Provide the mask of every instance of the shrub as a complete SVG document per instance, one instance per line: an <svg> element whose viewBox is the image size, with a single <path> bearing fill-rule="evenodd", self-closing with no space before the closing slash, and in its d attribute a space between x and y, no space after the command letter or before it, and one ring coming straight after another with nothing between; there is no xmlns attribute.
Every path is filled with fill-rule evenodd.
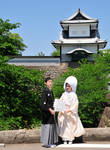
<svg viewBox="0 0 110 150"><path fill-rule="evenodd" d="M0 64L0 117L1 119L0 123L1 129L4 129L5 127L3 127L6 122L6 130L8 127L9 129L24 128L29 128L33 125L33 121L35 124L35 120L38 121L41 119L40 106L41 95L42 89L44 86L44 79L43 72L40 71L35 69L28 69L21 66L10 65L5 63L5 59L2 57L0 60L3 62L1 63Z"/></svg>

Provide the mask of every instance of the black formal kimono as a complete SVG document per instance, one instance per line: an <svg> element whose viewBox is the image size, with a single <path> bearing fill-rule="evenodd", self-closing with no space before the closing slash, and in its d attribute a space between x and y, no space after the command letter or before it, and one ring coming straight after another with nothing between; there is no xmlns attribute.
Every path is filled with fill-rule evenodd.
<svg viewBox="0 0 110 150"><path fill-rule="evenodd" d="M49 108L53 109L54 97L52 90L51 90L46 87L43 92L42 95L41 108L42 116L42 120L41 135L41 141L44 145L53 144L57 143L58 141L57 131L55 119L55 116L50 113Z"/></svg>
<svg viewBox="0 0 110 150"><path fill-rule="evenodd" d="M51 90L47 88L45 88L42 94L41 108L42 114L42 124L54 124L55 122L54 117L55 116L51 114L49 110L49 108L53 109L54 97L52 90Z"/></svg>

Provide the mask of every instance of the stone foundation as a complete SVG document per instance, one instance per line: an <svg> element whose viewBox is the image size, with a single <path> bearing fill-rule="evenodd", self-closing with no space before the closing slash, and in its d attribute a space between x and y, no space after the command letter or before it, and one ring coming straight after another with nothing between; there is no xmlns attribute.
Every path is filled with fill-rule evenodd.
<svg viewBox="0 0 110 150"><path fill-rule="evenodd" d="M39 143L40 141L40 131L41 133L40 127L39 129L25 130L27 129L16 130L4 131L0 131L0 143L8 144L23 143ZM110 128L86 128L85 131L86 129L86 133L83 137L83 141L85 142L92 141L109 141L110 143Z"/></svg>
<svg viewBox="0 0 110 150"><path fill-rule="evenodd" d="M60 65L58 66L50 66L52 65L48 66L24 66L27 68L39 69L40 71L45 70L46 71L44 75L45 75L45 77L49 76L54 79L55 79L61 75L63 73L67 71L68 67L68 63L60 63Z"/></svg>
<svg viewBox="0 0 110 150"><path fill-rule="evenodd" d="M98 127L110 127L110 107L105 107L104 112L103 113Z"/></svg>

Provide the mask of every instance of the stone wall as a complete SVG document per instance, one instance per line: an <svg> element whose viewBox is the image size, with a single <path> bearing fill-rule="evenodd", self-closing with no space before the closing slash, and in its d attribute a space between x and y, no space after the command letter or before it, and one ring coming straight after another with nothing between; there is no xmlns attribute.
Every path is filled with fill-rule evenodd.
<svg viewBox="0 0 110 150"><path fill-rule="evenodd" d="M58 65L50 65L52 64L45 66L47 65L42 66L44 65L40 66L41 65L37 66L38 65L34 66L24 66L27 68L39 69L40 71L45 70L46 71L44 75L45 75L45 77L49 76L54 79L55 79L60 76L60 75L68 70L68 67L77 68L81 65L77 62L63 62Z"/></svg>
<svg viewBox="0 0 110 150"><path fill-rule="evenodd" d="M110 127L110 107L105 107L104 111L101 118L99 125L99 127Z"/></svg>
<svg viewBox="0 0 110 150"><path fill-rule="evenodd" d="M0 143L8 144L23 143L39 143L40 141L40 137L41 129L39 128L40 129L25 130L27 129L16 130L4 131L0 131ZM86 132L84 136L83 137L84 142L91 141L109 141L110 143L110 128L86 128L85 130Z"/></svg>
<svg viewBox="0 0 110 150"><path fill-rule="evenodd" d="M106 96L106 97L108 101L106 105L107 105L104 109L102 116L99 123L98 127L110 127L110 94L109 92Z"/></svg>
<svg viewBox="0 0 110 150"><path fill-rule="evenodd" d="M54 79L60 76L62 73L67 71L68 67L68 63L60 63L60 65L56 66L50 66L52 65L47 66L49 65L45 66L24 66L27 68L39 69L40 71L45 70L46 70L45 75L45 77L49 76Z"/></svg>

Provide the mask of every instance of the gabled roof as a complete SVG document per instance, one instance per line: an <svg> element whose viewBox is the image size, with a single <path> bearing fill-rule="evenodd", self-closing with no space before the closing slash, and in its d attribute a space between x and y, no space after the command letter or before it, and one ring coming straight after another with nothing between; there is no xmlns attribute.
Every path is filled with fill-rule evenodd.
<svg viewBox="0 0 110 150"><path fill-rule="evenodd" d="M67 19L69 21L69 20L78 20L78 18L79 18L79 20L91 20L91 19L94 19L86 15L86 14L84 14L79 8L77 12ZM80 16L80 17L79 17ZM82 17L82 18L81 18Z"/></svg>
<svg viewBox="0 0 110 150"><path fill-rule="evenodd" d="M72 50L68 52L67 53L67 54L71 54L77 51L84 51L86 53L90 54L94 53L86 49L82 48L77 48Z"/></svg>
<svg viewBox="0 0 110 150"><path fill-rule="evenodd" d="M95 19L90 17L85 14L79 9L78 8L77 12L67 19L59 22L62 24L75 23L93 23L91 22L96 23L98 22L98 19Z"/></svg>

